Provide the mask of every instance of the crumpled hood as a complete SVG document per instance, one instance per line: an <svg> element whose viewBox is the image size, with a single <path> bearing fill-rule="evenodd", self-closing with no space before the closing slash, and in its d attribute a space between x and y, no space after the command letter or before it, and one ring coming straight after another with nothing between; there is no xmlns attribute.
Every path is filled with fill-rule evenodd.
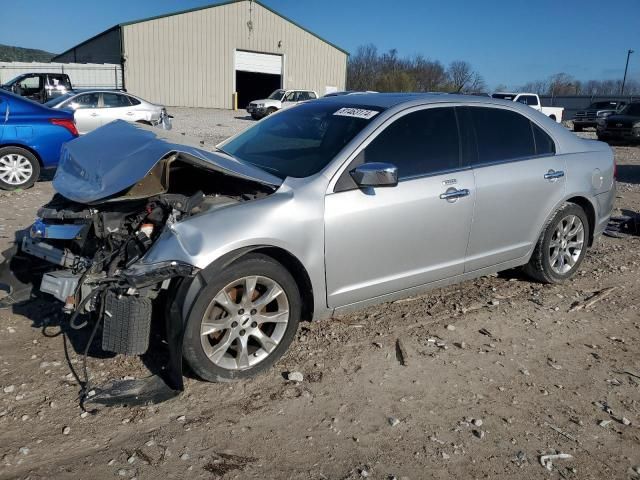
<svg viewBox="0 0 640 480"><path fill-rule="evenodd" d="M204 168L209 168L226 174L277 188L283 183L281 179L249 164L240 161L219 151L207 151L216 149L213 145L207 146L179 134L156 128L117 120L63 145L59 164L53 183L55 190L65 197L76 202L88 204L110 197L129 188L145 177L158 162L169 155L176 153Z"/></svg>

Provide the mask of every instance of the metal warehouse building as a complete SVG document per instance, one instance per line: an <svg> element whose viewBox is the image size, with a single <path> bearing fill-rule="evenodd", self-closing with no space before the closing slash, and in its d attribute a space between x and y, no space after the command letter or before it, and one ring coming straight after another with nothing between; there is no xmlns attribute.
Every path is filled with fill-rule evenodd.
<svg viewBox="0 0 640 480"><path fill-rule="evenodd" d="M237 92L238 107L242 108L251 100L265 97L278 88L305 89L315 90L320 96L328 91L345 89L347 52L323 39L256 0L236 0L121 24L113 27L55 57L53 62L96 63L121 63L123 68L125 89L152 102L173 106L234 108L234 92Z"/></svg>

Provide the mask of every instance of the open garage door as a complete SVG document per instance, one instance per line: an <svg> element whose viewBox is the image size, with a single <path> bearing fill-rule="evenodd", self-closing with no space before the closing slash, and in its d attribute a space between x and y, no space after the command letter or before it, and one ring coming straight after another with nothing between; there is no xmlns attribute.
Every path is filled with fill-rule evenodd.
<svg viewBox="0 0 640 480"><path fill-rule="evenodd" d="M277 55L260 53L237 50L235 53L235 77L236 91L238 94L238 108L245 108L250 101L265 98L275 90L282 87L283 56Z"/></svg>

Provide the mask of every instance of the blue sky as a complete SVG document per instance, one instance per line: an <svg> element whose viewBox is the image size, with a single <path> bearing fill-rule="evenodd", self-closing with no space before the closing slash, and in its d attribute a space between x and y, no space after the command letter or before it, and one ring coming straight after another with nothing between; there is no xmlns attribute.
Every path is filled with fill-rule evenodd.
<svg viewBox="0 0 640 480"><path fill-rule="evenodd" d="M631 57L629 77L640 81L640 0L493 0L489 1L467 0L261 0L266 4L350 52L355 52L359 45L373 43L381 50L396 48L401 55L420 54L446 63L458 59L467 60L483 75L491 88L501 83L513 87L560 72L567 72L580 80L622 78L627 49L637 50ZM66 0L53 3L49 0L31 0L27 2L3 1L0 43L60 52L117 23L214 3L206 0Z"/></svg>

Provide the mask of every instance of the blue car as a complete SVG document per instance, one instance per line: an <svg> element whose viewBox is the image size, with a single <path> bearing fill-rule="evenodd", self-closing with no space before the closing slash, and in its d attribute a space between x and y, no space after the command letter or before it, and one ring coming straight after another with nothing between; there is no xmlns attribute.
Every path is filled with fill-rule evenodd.
<svg viewBox="0 0 640 480"><path fill-rule="evenodd" d="M12 190L31 187L38 179L42 169L55 167L58 163L62 144L77 137L78 134L74 120L73 113L62 110L55 110L0 89L0 189Z"/></svg>

